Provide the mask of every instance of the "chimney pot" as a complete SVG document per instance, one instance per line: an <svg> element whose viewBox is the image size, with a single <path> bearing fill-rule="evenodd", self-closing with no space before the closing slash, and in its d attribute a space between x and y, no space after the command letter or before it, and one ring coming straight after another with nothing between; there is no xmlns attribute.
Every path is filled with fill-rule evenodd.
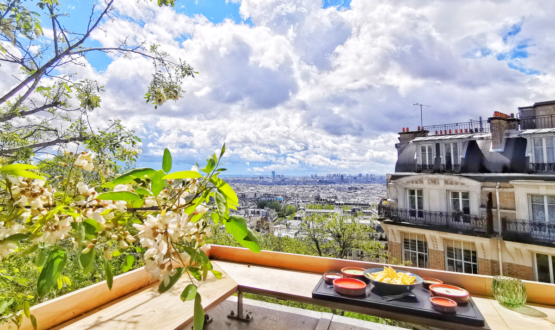
<svg viewBox="0 0 555 330"><path fill-rule="evenodd" d="M418 131L420 131L420 128L422 127L418 126Z"/></svg>
<svg viewBox="0 0 555 330"><path fill-rule="evenodd" d="M449 134L451 134L451 130L449 130Z"/></svg>
<svg viewBox="0 0 555 330"><path fill-rule="evenodd" d="M405 128L402 128L402 132L405 132Z"/></svg>

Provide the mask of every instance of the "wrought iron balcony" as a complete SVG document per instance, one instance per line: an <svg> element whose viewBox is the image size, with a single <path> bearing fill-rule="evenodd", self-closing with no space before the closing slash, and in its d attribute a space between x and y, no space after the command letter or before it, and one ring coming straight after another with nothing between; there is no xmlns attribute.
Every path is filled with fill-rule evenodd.
<svg viewBox="0 0 555 330"><path fill-rule="evenodd" d="M531 172L536 173L540 173L555 172L555 163L530 163L530 168Z"/></svg>
<svg viewBox="0 0 555 330"><path fill-rule="evenodd" d="M527 129L534 129L551 128L555 128L555 115L543 115L537 116L534 115L530 116L519 116L520 122L520 127L522 130Z"/></svg>
<svg viewBox="0 0 555 330"><path fill-rule="evenodd" d="M462 134L485 133L490 133L490 126L486 120L478 120L469 122L448 124L427 126L424 126L423 129L429 131L428 135L443 135Z"/></svg>
<svg viewBox="0 0 555 330"><path fill-rule="evenodd" d="M527 243L536 243L540 242L549 243L555 243L555 222L524 220L512 219L508 220L502 219L503 235L504 239L517 241Z"/></svg>
<svg viewBox="0 0 555 330"><path fill-rule="evenodd" d="M453 164L443 165L442 163L441 168L441 172L454 173L460 173L461 166L459 165L461 164Z"/></svg>
<svg viewBox="0 0 555 330"><path fill-rule="evenodd" d="M417 164L416 167L416 172L432 172L433 170L433 165L425 165Z"/></svg>
<svg viewBox="0 0 555 330"><path fill-rule="evenodd" d="M463 214L460 212L439 212L419 210L413 210L397 208L382 204L378 206L378 213L381 218L385 218L397 223L407 223L421 227L428 227L430 229L451 232L465 232L471 234L487 234L487 222L485 218L480 216Z"/></svg>

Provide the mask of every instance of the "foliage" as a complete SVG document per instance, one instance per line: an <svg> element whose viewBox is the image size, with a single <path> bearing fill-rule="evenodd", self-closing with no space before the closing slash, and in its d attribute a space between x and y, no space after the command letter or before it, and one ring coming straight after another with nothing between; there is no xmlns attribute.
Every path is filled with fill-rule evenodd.
<svg viewBox="0 0 555 330"><path fill-rule="evenodd" d="M285 208L285 215L288 216L296 213L297 211L297 207L293 205L287 205Z"/></svg>
<svg viewBox="0 0 555 330"><path fill-rule="evenodd" d="M257 207L260 209L267 207L276 211L276 213L284 212L283 211L283 209L282 204L276 201L258 201L257 203Z"/></svg>
<svg viewBox="0 0 555 330"><path fill-rule="evenodd" d="M47 182L40 175L39 169L32 165L16 164L0 167L0 202L3 206L0 210L0 248L1 278L0 306L3 310L0 322L10 321L19 327L24 317L35 317L26 312L27 307L64 293L64 288L84 285L106 279L109 289L113 284L113 276L143 264L148 272L160 279L159 293L167 291L186 273L195 288L211 271L217 278L222 275L213 270L210 260L202 250L206 239L211 236L211 228L207 220L211 219L234 237L237 243L256 252L260 251L259 239L246 225L245 219L229 215L230 209L235 209L239 201L232 188L217 176L224 170L219 168L221 158L226 150L224 145L219 156L212 154L204 168L194 167L189 171L168 173L171 169L171 155L168 150L164 153L163 170L147 168L134 169L108 181L96 166L93 154L84 152L77 155L65 154L65 173ZM198 291L194 296L195 304L195 329L202 329L203 312ZM85 178L89 176L100 179L95 188ZM190 285L183 294L186 300L193 296ZM35 260L34 264L24 261Z"/></svg>
<svg viewBox="0 0 555 330"><path fill-rule="evenodd" d="M82 31L70 31L63 26L63 17L68 15L58 0L0 0L0 62L20 67L19 81L0 97L0 156L9 157L11 162L27 161L36 154L49 152L54 147L71 143L84 143L88 149L104 157L106 162L124 162L133 161L141 151L136 147L140 141L131 130L124 127L118 119L102 121L90 119L88 114L101 106L103 87L96 81L78 78L76 74L64 74L73 71L75 66L82 66L87 56L96 53L124 56L137 55L153 61L154 73L145 98L157 108L168 100L177 100L184 94L180 84L187 77L193 77L195 73L191 67L181 59L174 61L157 45L150 45L132 38L126 38L114 47L89 47L83 46L90 40L91 34L99 30L112 13L114 0L107 1L100 11L93 5L86 29ZM158 6L174 6L174 0L159 0ZM26 5L41 11L46 19L41 23L41 15L28 9ZM46 31L52 31L54 38L43 37L43 23Z"/></svg>

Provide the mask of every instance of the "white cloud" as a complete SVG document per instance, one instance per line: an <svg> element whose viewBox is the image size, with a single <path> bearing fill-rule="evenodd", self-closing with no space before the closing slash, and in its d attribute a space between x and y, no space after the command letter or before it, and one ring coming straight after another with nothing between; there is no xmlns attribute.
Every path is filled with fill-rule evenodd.
<svg viewBox="0 0 555 330"><path fill-rule="evenodd" d="M105 46L112 46L125 37L131 37L130 42L157 42L175 59L184 59L200 72L195 78L186 80L183 87L187 92L181 101L168 103L157 110L144 103L143 97L153 70L149 61L139 57L123 58L116 56L105 72L99 73L90 67L76 68L80 75L99 79L107 90L103 95L102 109L93 114L97 119L119 116L140 134L147 148L140 159L147 161L157 158L167 146L179 161L186 162L201 159L226 142L230 164L242 168L252 165L255 172L275 170L294 172L300 170L319 172L332 171L381 173L392 170L396 157L397 132L403 127L414 129L420 125L420 112L411 104L418 102L431 105L425 112L424 125L466 121L490 116L493 111L516 112L516 107L553 98L555 90L552 33L555 23L547 13L555 13L555 4L542 1L506 0L433 1L419 0L352 0L350 10L323 9L321 0L241 0L240 14L255 25L238 24L230 20L215 25L202 16L188 17L169 8L158 8L151 3L126 0L117 2L118 11L113 20L106 21L104 27L110 33L98 32L92 36ZM528 75L511 68L508 64L527 70L537 70L540 74ZM509 38L505 35L520 25L520 32ZM525 51L527 55L514 56L517 51Z"/></svg>

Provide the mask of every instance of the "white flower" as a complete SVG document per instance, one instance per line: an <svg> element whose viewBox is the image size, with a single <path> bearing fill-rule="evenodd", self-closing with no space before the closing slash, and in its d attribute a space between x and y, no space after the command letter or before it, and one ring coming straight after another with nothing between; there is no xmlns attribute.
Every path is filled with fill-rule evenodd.
<svg viewBox="0 0 555 330"><path fill-rule="evenodd" d="M120 184L116 186L113 191L116 192L125 192L129 190L128 187L129 186L124 184Z"/></svg>
<svg viewBox="0 0 555 330"><path fill-rule="evenodd" d="M202 214L206 213L209 209L204 205L200 204L202 205L197 206L196 210L195 211L196 214Z"/></svg>
<svg viewBox="0 0 555 330"><path fill-rule="evenodd" d="M168 286L171 280L170 277L175 275L177 270L173 269L172 270L168 270L161 274L159 278L160 282L164 282L164 286Z"/></svg>
<svg viewBox="0 0 555 330"><path fill-rule="evenodd" d="M83 169L86 171L91 171L94 167L92 160L94 156L90 153L82 152L77 159L74 164L75 166Z"/></svg>
<svg viewBox="0 0 555 330"><path fill-rule="evenodd" d="M10 253L12 253L19 247L15 244L10 242L5 242L0 244L0 261L3 259L8 257Z"/></svg>

